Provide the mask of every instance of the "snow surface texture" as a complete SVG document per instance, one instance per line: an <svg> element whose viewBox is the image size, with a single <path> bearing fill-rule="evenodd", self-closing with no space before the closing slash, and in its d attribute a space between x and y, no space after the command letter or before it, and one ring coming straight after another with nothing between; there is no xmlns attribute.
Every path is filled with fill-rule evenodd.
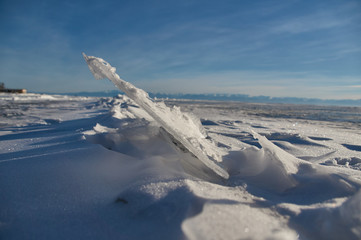
<svg viewBox="0 0 361 240"><path fill-rule="evenodd" d="M168 101L164 103L170 107L176 105L180 107L180 112L190 112L201 119L203 130L195 130L203 132L214 145L229 176L228 180L198 176L197 168L185 167L182 158L194 159L189 153L178 150L152 117L127 96L120 95L113 98L86 98L29 94L20 95L0 94L0 239L361 239L361 164L360 138L361 108L354 108L336 121L319 121L303 116L301 120L287 109L292 106L276 105L186 101ZM318 112L330 115L320 107ZM352 121L347 120L352 113Z"/></svg>

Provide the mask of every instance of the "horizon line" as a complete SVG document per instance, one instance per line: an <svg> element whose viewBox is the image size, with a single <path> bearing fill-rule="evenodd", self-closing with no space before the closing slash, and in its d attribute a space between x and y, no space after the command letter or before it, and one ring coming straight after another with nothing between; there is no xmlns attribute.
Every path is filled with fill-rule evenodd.
<svg viewBox="0 0 361 240"><path fill-rule="evenodd" d="M343 106L354 106L361 107L361 98L357 99L325 99L319 98L297 97L285 96L287 97L277 97L262 95L257 95L253 96L248 94L238 93L240 94L230 93L172 93L150 92L146 92L153 98L173 98L179 96L184 99L203 100L235 101L239 101L252 102L252 100L256 103L278 103L311 104L317 104L327 105L336 104L336 105L340 104ZM53 92L27 92L30 93L44 94L61 95L73 95L95 97L114 97L116 93L123 94L120 90L113 89L115 90L95 91L64 92L57 93Z"/></svg>

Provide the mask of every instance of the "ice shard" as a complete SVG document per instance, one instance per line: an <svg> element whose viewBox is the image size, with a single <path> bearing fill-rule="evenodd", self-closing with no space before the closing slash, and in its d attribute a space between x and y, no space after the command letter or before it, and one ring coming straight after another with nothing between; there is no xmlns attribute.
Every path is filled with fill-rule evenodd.
<svg viewBox="0 0 361 240"><path fill-rule="evenodd" d="M191 166L193 174L198 170L200 175L210 175L214 174L228 180L229 174L219 165L220 158L216 151L215 152L216 146L206 139L202 132L191 119L187 115L180 112L179 109L172 109L161 103L154 102L145 91L136 87L130 83L120 78L116 72L116 68L112 67L108 62L100 58L92 56L88 56L83 52L83 56L88 65L90 70L96 79L108 79L112 82L123 92L149 114L161 127L162 132L167 135L173 144L183 152L189 152L192 157L184 158L181 160L184 161L183 166Z"/></svg>

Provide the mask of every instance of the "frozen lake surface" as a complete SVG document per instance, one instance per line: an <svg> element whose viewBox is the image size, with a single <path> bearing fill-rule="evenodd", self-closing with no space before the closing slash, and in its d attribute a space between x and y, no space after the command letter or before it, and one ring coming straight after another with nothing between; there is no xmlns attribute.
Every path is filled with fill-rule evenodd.
<svg viewBox="0 0 361 240"><path fill-rule="evenodd" d="M361 239L361 108L320 106L179 100L167 100L165 104L180 112L187 112L194 124L177 126L185 131L202 133L198 136L211 144L207 151L220 156L220 164L229 174L228 180L206 175L193 166L184 165L194 157L186 152L179 151L160 129L159 125L130 99L122 95L112 98L94 98L31 94L13 95L0 93L0 239Z"/></svg>

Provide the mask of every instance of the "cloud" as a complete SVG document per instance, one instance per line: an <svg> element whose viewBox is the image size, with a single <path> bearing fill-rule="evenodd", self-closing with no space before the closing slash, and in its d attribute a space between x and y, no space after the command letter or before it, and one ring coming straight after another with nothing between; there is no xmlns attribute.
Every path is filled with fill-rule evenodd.
<svg viewBox="0 0 361 240"><path fill-rule="evenodd" d="M284 23L279 23L271 30L275 33L287 33L296 34L308 32L313 31L328 29L337 27L341 27L349 23L351 19L335 19L331 17L320 14L314 14L316 15L305 16L291 19Z"/></svg>
<svg viewBox="0 0 361 240"><path fill-rule="evenodd" d="M296 34L339 28L352 25L356 22L360 21L361 14L357 11L361 9L360 4L352 3L342 3L338 4L328 3L321 3L318 6L316 1L313 7L309 12L299 11L303 15L297 15L297 12L291 12L296 15L292 15L280 16L273 24L270 30L274 33L285 33Z"/></svg>

